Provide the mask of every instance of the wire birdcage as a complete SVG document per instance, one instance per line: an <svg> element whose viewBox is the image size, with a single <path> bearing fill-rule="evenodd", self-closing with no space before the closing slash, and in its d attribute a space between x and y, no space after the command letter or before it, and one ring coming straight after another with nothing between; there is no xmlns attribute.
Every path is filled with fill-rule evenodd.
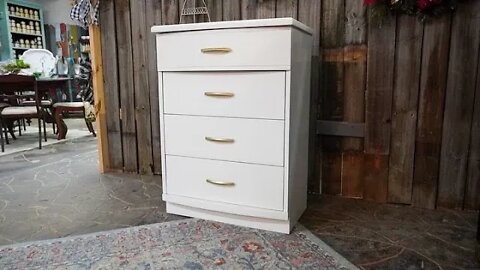
<svg viewBox="0 0 480 270"><path fill-rule="evenodd" d="M196 4L196 0L185 0L182 7L180 19L180 23L182 23L184 16L193 16L193 21L195 24L196 20L196 16L199 15L206 15L209 23L211 21L210 18L207 6L205 2L205 0L202 0L200 4L203 6L197 7ZM187 2L191 2L194 1L191 4L187 6Z"/></svg>

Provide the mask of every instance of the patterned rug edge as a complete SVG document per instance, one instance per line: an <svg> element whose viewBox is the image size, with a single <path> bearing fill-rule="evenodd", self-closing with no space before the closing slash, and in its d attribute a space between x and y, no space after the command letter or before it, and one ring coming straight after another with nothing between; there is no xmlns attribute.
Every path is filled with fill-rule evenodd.
<svg viewBox="0 0 480 270"><path fill-rule="evenodd" d="M55 242L62 241L62 242L81 237L84 238L101 234L120 232L126 229L131 229L140 230L143 228L148 228L154 225L160 225L175 226L175 224L186 222L194 222L200 220L195 218L187 218L183 219L168 221L160 223L148 224L114 229L83 234L75 235L71 235L63 237L50 239L31 241L23 242L7 245L0 245L0 250L3 249L25 247L30 245L39 244L51 244ZM317 245L326 252L338 261L340 264L349 269L353 269L357 270L359 268L353 264L340 254L323 241L306 227L299 223L297 223L291 233L292 234L303 234L309 240ZM264 231L257 229L253 229L241 226L236 226L257 231Z"/></svg>
<svg viewBox="0 0 480 270"><path fill-rule="evenodd" d="M327 252L338 261L338 262L351 269L359 269L359 268L349 261L343 256L332 248L304 226L302 224L298 223L297 223L294 228L293 232L292 233L296 232L304 234L307 237L318 245L324 250Z"/></svg>

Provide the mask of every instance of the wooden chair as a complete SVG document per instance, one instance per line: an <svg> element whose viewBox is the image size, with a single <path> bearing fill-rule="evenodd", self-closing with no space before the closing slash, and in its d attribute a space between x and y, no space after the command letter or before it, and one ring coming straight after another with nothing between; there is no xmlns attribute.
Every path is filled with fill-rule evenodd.
<svg viewBox="0 0 480 270"><path fill-rule="evenodd" d="M58 134L57 139L65 139L68 129L66 125L63 120L63 116L68 116L72 117L73 116L77 118L84 118L87 128L96 138L96 134L93 127L93 124L85 119L85 102L59 102L53 104L54 112L54 117L58 125L57 130L58 128Z"/></svg>
<svg viewBox="0 0 480 270"><path fill-rule="evenodd" d="M0 92L5 93L12 93L12 91L16 91L21 92L34 90L35 106L9 106L2 109L0 113L0 130L4 130L4 125L8 119L14 121L19 119L26 118L38 119L39 143L39 149L42 149L42 120L44 116L43 110L40 104L40 100L35 77L31 76L27 76L10 74L11 75L0 75ZM2 135L0 139L1 149L3 153L5 149L5 141L8 141L8 134L5 132L5 140ZM45 121L43 121L44 135L46 141L46 132Z"/></svg>

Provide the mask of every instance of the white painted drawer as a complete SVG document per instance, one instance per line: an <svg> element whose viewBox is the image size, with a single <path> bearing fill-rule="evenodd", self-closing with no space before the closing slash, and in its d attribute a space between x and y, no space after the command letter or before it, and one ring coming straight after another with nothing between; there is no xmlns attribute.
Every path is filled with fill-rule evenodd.
<svg viewBox="0 0 480 270"><path fill-rule="evenodd" d="M283 166L284 162L284 121L218 117L183 116L175 115L165 115L164 119L165 123L165 150L167 155L173 155L213 159L224 160L271 165ZM223 139L234 140L229 142L216 142L207 139Z"/></svg>
<svg viewBox="0 0 480 270"><path fill-rule="evenodd" d="M279 71L274 72L163 72L164 99L164 112L167 114L178 114L234 117L280 119L284 119L285 91L285 72Z"/></svg>
<svg viewBox="0 0 480 270"><path fill-rule="evenodd" d="M283 210L284 201L283 200L283 168L279 167L202 159L171 156L166 155L167 190L167 194L173 195L177 195L210 201L221 202L253 207L277 210Z"/></svg>
<svg viewBox="0 0 480 270"><path fill-rule="evenodd" d="M159 71L198 70L228 70L251 69L276 70L288 70L290 65L291 45L290 39L291 35L291 29L280 27L270 27L268 28L255 28L220 30L194 31L188 32L168 33L157 35L157 62Z"/></svg>

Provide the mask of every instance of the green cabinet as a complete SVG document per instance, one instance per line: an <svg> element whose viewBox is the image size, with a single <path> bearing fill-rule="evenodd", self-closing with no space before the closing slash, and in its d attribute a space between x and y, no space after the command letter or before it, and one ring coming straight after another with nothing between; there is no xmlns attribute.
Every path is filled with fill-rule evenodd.
<svg viewBox="0 0 480 270"><path fill-rule="evenodd" d="M43 18L43 13L41 5L25 1L17 0L0 0L0 59L1 61L18 58L20 56L28 49L45 49L45 36Z"/></svg>

